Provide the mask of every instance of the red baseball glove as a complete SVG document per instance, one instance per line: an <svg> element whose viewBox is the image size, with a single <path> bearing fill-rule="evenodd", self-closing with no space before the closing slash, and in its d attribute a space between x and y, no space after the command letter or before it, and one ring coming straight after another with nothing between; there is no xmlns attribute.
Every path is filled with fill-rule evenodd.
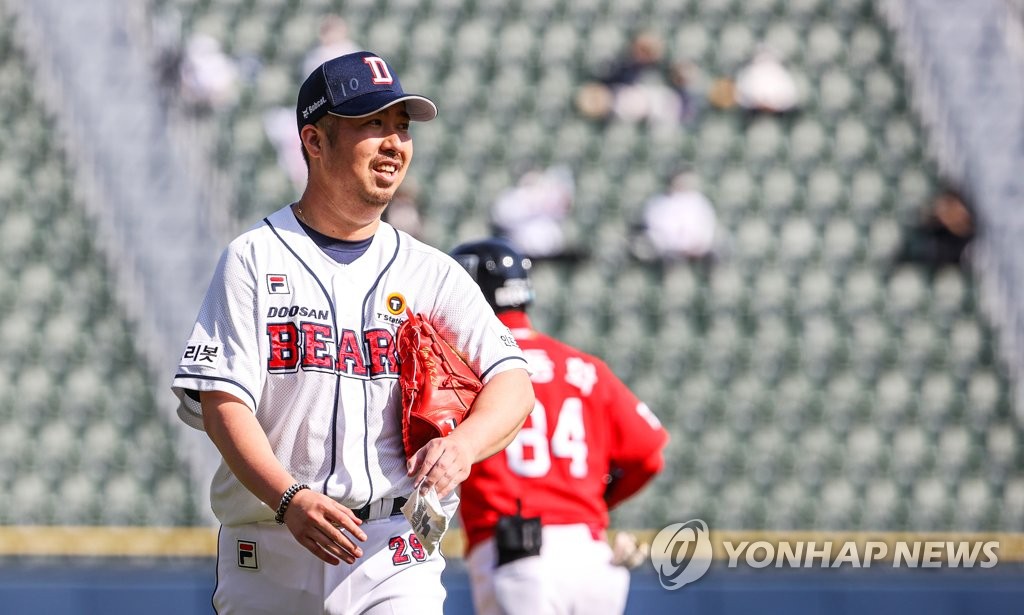
<svg viewBox="0 0 1024 615"><path fill-rule="evenodd" d="M411 457L431 439L448 435L465 417L482 386L478 377L458 353L441 338L426 319L407 310L407 319L396 331L397 352L400 365L400 384L402 392L402 409L403 443L407 457Z"/></svg>

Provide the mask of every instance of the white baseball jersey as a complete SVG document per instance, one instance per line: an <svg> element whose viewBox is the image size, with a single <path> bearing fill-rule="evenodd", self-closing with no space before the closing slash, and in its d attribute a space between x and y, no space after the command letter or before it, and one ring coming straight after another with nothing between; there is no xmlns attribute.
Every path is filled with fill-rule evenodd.
<svg viewBox="0 0 1024 615"><path fill-rule="evenodd" d="M349 265L339 264L322 252L300 227L289 207L284 207L230 243L220 260L171 386L180 401L178 415L188 424L202 430L201 407L185 391L225 391L252 408L279 459L294 478L354 509L381 498L405 496L412 491L401 439L401 401L394 333L405 318L405 308L424 315L453 347L459 350L484 383L505 369L526 368L526 362L509 330L497 319L474 281L453 259L382 222L366 252ZM211 487L211 506L223 525L273 520L275 512L252 495L222 462Z"/></svg>

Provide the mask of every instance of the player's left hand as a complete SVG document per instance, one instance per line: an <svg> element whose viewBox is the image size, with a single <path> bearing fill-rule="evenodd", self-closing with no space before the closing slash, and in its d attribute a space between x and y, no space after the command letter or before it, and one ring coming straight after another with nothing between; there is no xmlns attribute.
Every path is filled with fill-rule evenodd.
<svg viewBox="0 0 1024 615"><path fill-rule="evenodd" d="M421 448L407 461L408 475L412 477L413 484L418 485L422 493L426 493L431 486L435 487L439 498L443 499L454 491L456 487L468 477L475 454L471 449L459 436L457 430L445 437L434 438Z"/></svg>

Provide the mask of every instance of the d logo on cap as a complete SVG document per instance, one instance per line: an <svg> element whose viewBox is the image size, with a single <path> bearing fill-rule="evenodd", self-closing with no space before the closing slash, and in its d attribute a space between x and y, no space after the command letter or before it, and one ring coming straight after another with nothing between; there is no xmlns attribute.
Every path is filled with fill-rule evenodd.
<svg viewBox="0 0 1024 615"><path fill-rule="evenodd" d="M310 74L300 88L296 110L298 128L314 123L328 113L344 117L365 117L397 103L404 102L410 119L416 121L428 121L437 116L437 108L431 100L423 96L405 93L396 74L382 57L368 51L361 51L335 58L324 63Z"/></svg>

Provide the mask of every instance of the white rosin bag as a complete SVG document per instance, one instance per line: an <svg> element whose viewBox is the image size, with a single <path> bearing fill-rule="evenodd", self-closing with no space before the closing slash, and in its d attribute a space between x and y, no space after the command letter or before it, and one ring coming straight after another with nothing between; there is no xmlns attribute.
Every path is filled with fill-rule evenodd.
<svg viewBox="0 0 1024 615"><path fill-rule="evenodd" d="M401 510L409 522L414 532L429 556L439 547L442 538L449 526L450 518L441 505L435 488L432 485L426 494L422 494L419 488L415 489Z"/></svg>

